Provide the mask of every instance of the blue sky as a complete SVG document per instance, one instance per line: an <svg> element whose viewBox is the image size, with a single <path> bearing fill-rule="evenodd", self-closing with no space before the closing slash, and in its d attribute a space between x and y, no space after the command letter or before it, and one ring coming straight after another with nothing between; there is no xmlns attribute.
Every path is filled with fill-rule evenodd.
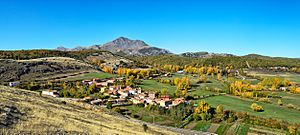
<svg viewBox="0 0 300 135"><path fill-rule="evenodd" d="M273 56L300 57L300 2L295 0L203 0L79 0L18 0L9 0L0 2L0 50L20 49L55 48L59 46L72 47L80 45L85 46L105 43L121 36L127 37L131 39L138 39L143 40L147 43L154 46L167 49L175 53L180 53L188 51L204 51L222 53L231 53L239 55L245 55L251 53Z"/></svg>

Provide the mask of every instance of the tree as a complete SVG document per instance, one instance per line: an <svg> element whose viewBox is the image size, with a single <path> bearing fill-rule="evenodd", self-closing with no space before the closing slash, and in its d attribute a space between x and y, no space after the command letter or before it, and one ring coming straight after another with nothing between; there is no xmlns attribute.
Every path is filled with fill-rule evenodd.
<svg viewBox="0 0 300 135"><path fill-rule="evenodd" d="M224 109L222 105L218 105L216 109L216 113L219 114L223 114L223 109Z"/></svg>
<svg viewBox="0 0 300 135"><path fill-rule="evenodd" d="M112 109L112 102L110 101L108 101L106 107L108 109Z"/></svg>
<svg viewBox="0 0 300 135"><path fill-rule="evenodd" d="M277 104L281 106L283 105L283 103L281 99L278 99L278 100Z"/></svg>
<svg viewBox="0 0 300 135"><path fill-rule="evenodd" d="M161 91L161 95L167 95L168 94L168 90L165 88L164 87Z"/></svg>
<svg viewBox="0 0 300 135"><path fill-rule="evenodd" d="M254 102L251 106L252 110L257 111L255 112L260 112L264 111L263 107L255 103Z"/></svg>
<svg viewBox="0 0 300 135"><path fill-rule="evenodd" d="M182 93L182 95L180 96L185 97L187 94L187 89L185 89L181 91Z"/></svg>
<svg viewBox="0 0 300 135"><path fill-rule="evenodd" d="M96 84L93 83L89 88L88 91L89 94L92 94L96 92Z"/></svg>
<svg viewBox="0 0 300 135"><path fill-rule="evenodd" d="M291 85L291 83L286 77L284 80L284 86L287 87Z"/></svg>
<svg viewBox="0 0 300 135"><path fill-rule="evenodd" d="M221 73L218 73L217 76L217 80L221 81L222 80L222 76Z"/></svg>

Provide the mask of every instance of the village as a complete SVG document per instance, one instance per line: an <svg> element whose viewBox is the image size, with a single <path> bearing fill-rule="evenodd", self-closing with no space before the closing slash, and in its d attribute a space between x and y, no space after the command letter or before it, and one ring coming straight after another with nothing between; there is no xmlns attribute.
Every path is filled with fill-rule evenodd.
<svg viewBox="0 0 300 135"><path fill-rule="evenodd" d="M135 105L139 104L144 106L145 108L149 105L154 105L162 107L166 109L168 109L176 106L182 103L187 103L183 97L179 98L176 98L172 99L171 96L167 95L160 95L160 97L157 93L153 92L149 92L143 91L140 87L134 88L130 86L122 86L117 84L117 82L123 81L125 78L120 77L118 78L103 79L95 78L91 80L82 80L81 83L90 87L90 86L95 85L98 90L104 95L110 97L107 99L103 99L97 98L90 96L85 97L81 99L74 99L72 100L80 101L84 101L90 104L94 105L98 105L104 107L108 106L106 105L110 103L113 107L118 106ZM57 98L61 98L58 90L45 90L41 92L42 95L49 96Z"/></svg>

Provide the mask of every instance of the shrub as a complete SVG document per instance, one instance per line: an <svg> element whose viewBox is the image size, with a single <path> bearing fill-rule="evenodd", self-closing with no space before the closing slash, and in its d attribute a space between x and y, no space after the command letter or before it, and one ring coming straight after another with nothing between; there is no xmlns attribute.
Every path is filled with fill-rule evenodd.
<svg viewBox="0 0 300 135"><path fill-rule="evenodd" d="M287 106L288 108L295 109L295 106L293 104L289 103Z"/></svg>
<svg viewBox="0 0 300 135"><path fill-rule="evenodd" d="M277 104L281 106L283 105L283 103L281 99L278 99L278 100Z"/></svg>
<svg viewBox="0 0 300 135"><path fill-rule="evenodd" d="M116 112L121 113L121 111L120 107L115 107L111 109Z"/></svg>
<svg viewBox="0 0 300 135"><path fill-rule="evenodd" d="M263 107L255 103L254 102L251 106L252 110L257 111L255 112L260 112L264 111Z"/></svg>
<svg viewBox="0 0 300 135"><path fill-rule="evenodd" d="M295 135L296 133L296 127L294 126L288 126L288 130L290 135Z"/></svg>
<svg viewBox="0 0 300 135"><path fill-rule="evenodd" d="M144 132L147 132L148 128L147 124L143 124L142 127L143 125Z"/></svg>
<svg viewBox="0 0 300 135"><path fill-rule="evenodd" d="M268 99L270 98L259 98L259 100L258 101L267 103L271 103L272 102Z"/></svg>

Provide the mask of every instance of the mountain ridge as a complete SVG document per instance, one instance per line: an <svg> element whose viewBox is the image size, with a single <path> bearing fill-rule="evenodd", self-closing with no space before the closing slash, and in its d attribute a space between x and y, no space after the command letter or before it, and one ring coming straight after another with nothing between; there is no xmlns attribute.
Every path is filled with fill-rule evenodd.
<svg viewBox="0 0 300 135"><path fill-rule="evenodd" d="M152 56L166 54L172 54L171 52L165 49L162 49L157 47L153 47L141 40L132 40L128 38L124 37L120 37L112 41L100 45L84 46L78 46L74 48L66 48L62 46L56 48L56 50L65 51L70 51L89 50L103 50L112 52L112 53L129 55L146 56Z"/></svg>

